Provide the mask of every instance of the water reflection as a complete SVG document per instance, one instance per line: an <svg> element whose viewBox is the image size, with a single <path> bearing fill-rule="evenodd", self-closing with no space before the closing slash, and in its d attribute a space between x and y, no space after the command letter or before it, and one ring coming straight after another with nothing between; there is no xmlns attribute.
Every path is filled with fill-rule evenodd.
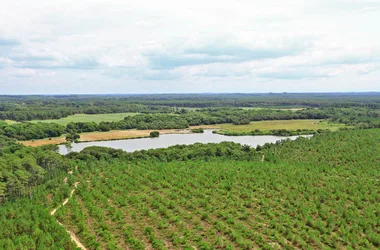
<svg viewBox="0 0 380 250"><path fill-rule="evenodd" d="M162 135L157 138L151 138L133 139L125 140L103 141L91 142L77 143L73 143L71 150L73 152L79 152L85 148L91 146L98 146L107 147L125 150L123 151L131 152L139 150L143 150L159 148L164 148L175 145L182 144L187 145L197 143L219 143L224 141L228 141L237 143L250 145L251 147L255 147L258 145L262 145L266 143L274 143L279 140L289 138L293 140L299 136L278 137L280 136L225 136L217 134L213 134L211 130L206 130L201 134L172 134ZM59 153L67 155L68 151L65 145L59 145Z"/></svg>

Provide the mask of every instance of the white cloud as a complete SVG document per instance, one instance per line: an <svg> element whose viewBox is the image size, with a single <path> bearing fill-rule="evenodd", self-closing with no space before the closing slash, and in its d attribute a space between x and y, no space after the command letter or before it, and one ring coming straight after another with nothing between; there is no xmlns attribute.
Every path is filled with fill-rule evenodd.
<svg viewBox="0 0 380 250"><path fill-rule="evenodd" d="M34 76L36 75L36 71L33 69L9 69L8 71L8 75L16 77L29 77Z"/></svg>
<svg viewBox="0 0 380 250"><path fill-rule="evenodd" d="M2 93L31 92L41 91L45 93L79 93L153 92L160 88L171 92L240 91L246 92L275 91L325 91L332 89L352 91L380 90L380 86L377 82L380 66L380 34L377 27L380 20L380 0L309 0L266 0L208 0L181 1L167 0L158 1L148 0L83 0L79 1L67 0L37 1L13 0L2 4L0 11L0 74L3 78Z"/></svg>
<svg viewBox="0 0 380 250"><path fill-rule="evenodd" d="M7 66L11 64L13 62L8 58L0 57L0 69Z"/></svg>

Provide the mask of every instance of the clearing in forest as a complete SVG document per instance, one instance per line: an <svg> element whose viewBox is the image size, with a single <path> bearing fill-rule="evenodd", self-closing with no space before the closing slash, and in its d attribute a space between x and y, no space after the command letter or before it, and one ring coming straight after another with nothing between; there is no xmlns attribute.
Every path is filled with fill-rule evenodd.
<svg viewBox="0 0 380 250"><path fill-rule="evenodd" d="M114 130L106 132L101 132L97 131L95 132L81 133L79 141L84 142L94 141L113 140L129 139L138 138L149 137L151 132L155 130L138 130L132 129L130 130ZM60 144L66 142L65 135L49 139L45 139L24 141L19 141L26 146L40 146L54 144ZM190 133L191 129L199 128L201 127L205 129L215 129L220 127L212 125L205 125L203 126L190 126L189 129L183 130L185 129L173 129L157 130L162 134L169 134Z"/></svg>
<svg viewBox="0 0 380 250"><path fill-rule="evenodd" d="M287 111L285 110L296 111L304 110L307 108L305 107L292 107L285 106L283 107L240 107L241 109L248 110L260 110L267 109L280 110Z"/></svg>
<svg viewBox="0 0 380 250"><path fill-rule="evenodd" d="M63 118L59 119L39 120L32 120L31 122L35 123L39 122L48 123L52 123L52 122L65 126L69 123L72 122L97 122L95 123L106 122L119 121L124 119L124 118L128 116L132 116L137 114L139 113L112 113L108 114L77 114L73 115ZM17 122L8 120L6 121L9 125Z"/></svg>
<svg viewBox="0 0 380 250"><path fill-rule="evenodd" d="M331 124L325 121L317 120L273 120L271 121L262 121L252 122L246 125L242 125L224 124L220 125L221 129L234 132L249 132L258 129L262 131L266 131L284 129L289 130L306 129L310 130L327 129L334 131L338 130L338 129L346 126L342 124Z"/></svg>

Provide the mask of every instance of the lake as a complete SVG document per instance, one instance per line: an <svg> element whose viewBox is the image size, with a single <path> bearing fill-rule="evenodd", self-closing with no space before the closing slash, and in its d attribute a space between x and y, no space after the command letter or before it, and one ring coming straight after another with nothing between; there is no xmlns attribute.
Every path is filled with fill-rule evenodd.
<svg viewBox="0 0 380 250"><path fill-rule="evenodd" d="M174 134L160 135L160 137L154 138L147 138L123 140L107 141L84 142L80 143L73 143L71 151L74 152L81 152L85 147L95 146L106 147L125 150L123 151L131 152L144 149L165 148L176 145L183 144L187 145L197 143L217 143L225 141L235 142L242 144L246 144L252 147L256 147L258 145L263 145L266 143L274 143L279 140L288 138L294 140L299 136L275 136L271 135L253 136L227 136L212 133L212 130L206 130L201 134ZM59 145L59 153L64 155L68 153L67 149L65 145ZM309 135L304 137L310 137Z"/></svg>
<svg viewBox="0 0 380 250"><path fill-rule="evenodd" d="M268 143L274 143L279 140L288 138L292 140L296 139L299 136L291 136L283 137L267 135L268 136L226 136L212 133L212 130L205 130L204 133L178 134L171 134L161 135L157 138L150 138L132 139L124 140L102 141L91 142L73 143L71 151L74 152L79 152L85 148L91 146L98 146L107 147L125 150L123 151L131 152L139 150L144 150L160 148L165 148L176 145L187 145L197 143L218 143L226 141L249 145L249 146L254 147ZM59 154L68 154L67 149L65 145L59 145ZM309 135L304 137L310 137Z"/></svg>

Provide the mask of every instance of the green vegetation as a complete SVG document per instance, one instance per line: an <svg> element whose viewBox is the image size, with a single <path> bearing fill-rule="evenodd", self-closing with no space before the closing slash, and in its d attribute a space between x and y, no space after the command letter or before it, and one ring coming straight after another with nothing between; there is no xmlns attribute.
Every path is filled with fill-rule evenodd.
<svg viewBox="0 0 380 250"><path fill-rule="evenodd" d="M0 119L23 121L38 119L55 119L80 114L97 114L131 112L140 114L111 121L71 121L64 126L56 123L22 122L11 124L0 122L0 249L77 249L66 230L73 234L89 249L271 249L275 248L296 249L380 249L379 187L380 169L380 96L376 94L265 94L108 96L68 96L58 97L20 96L0 96ZM254 148L233 143L180 145L162 149L146 150L130 153L109 148L95 147L86 148L80 153L72 152L65 156L57 154L57 146L26 147L14 141L67 135L67 148L84 132L135 129L147 129L186 128L192 125L207 125L222 124L222 132L228 134L291 134L316 133L311 139L300 137L294 141L284 140ZM312 107L302 110L255 109L266 107L301 107ZM160 135L155 130L150 136Z"/></svg>
<svg viewBox="0 0 380 250"><path fill-rule="evenodd" d="M225 248L231 249L274 248L360 248L375 249L380 247L379 224L378 182L380 171L380 130L363 130L359 131L347 131L318 135L311 139L300 138L295 141L285 141L277 145L267 144L260 149L265 155L265 162L260 162L260 152L244 147L239 148L229 143L175 147L130 154L111 149L107 152L100 148L94 147L72 157L86 160L78 162L77 178L90 181L79 189L77 195L68 206L59 211L57 217L61 221L67 221L71 230L75 231L89 248L139 249L150 248L158 249L169 248L196 248L200 249Z"/></svg>
<svg viewBox="0 0 380 250"><path fill-rule="evenodd" d="M196 133L204 133L204 129L202 128L195 128L197 129L192 129L191 132Z"/></svg>
<svg viewBox="0 0 380 250"><path fill-rule="evenodd" d="M8 125L11 125L19 123L17 121L9 120L5 120L4 122Z"/></svg>
<svg viewBox="0 0 380 250"><path fill-rule="evenodd" d="M125 117L123 120L115 122L101 122L98 124L95 122L71 122L64 126L53 123L19 123L0 127L0 135L21 140L39 139L59 136L66 132L74 132L78 133L100 131L121 130L134 129L143 130L180 129L187 128L192 125L208 125L228 123L235 125L248 125L235 127L241 128L243 132L251 131L256 128L250 124L251 121L280 120L306 120L304 121L292 121L288 122L284 121L265 124L266 131L285 129L295 132L292 128L312 130L325 129L336 129L344 125L335 125L338 123L359 128L380 128L380 111L376 109L360 108L331 108L309 109L296 111L267 109L255 110L246 110L234 108L207 108L192 112L181 109L175 114L143 114ZM310 119L326 119L329 123L314 124ZM230 134L239 132L224 129Z"/></svg>
<svg viewBox="0 0 380 250"><path fill-rule="evenodd" d="M0 201L4 199L13 199L27 196L31 197L32 195L33 188L42 183L43 183L46 178L51 178L56 176L68 168L68 162L61 156L53 151L57 150L56 146L42 147L34 148L24 147L5 137L0 137Z"/></svg>
<svg viewBox="0 0 380 250"><path fill-rule="evenodd" d="M0 223L2 226L0 230L0 249L14 250L23 249L63 249L72 250L77 249L75 245L71 240L69 235L62 226L58 224L54 218L49 214L49 210L34 200L24 198L13 202L9 202L1 205L0 214Z"/></svg>
<svg viewBox="0 0 380 250"><path fill-rule="evenodd" d="M21 140L39 139L60 136L65 133L73 131L77 133L101 131L136 129L143 130L178 129L187 128L192 125L208 125L229 123L235 125L248 125L240 131L225 129L225 134L235 134L239 132L248 132L258 129L263 131L280 130L285 129L294 133L298 129L316 130L321 129L336 129L336 127L310 127L310 123L299 126L289 126L282 124L273 128L249 128L252 121L323 119L335 124L343 124L360 128L380 128L380 96L376 93L364 93L362 94L256 94L182 95L90 96L61 96L57 97L19 96L0 96L0 120L11 119L17 121L32 121L32 125L27 123L0 123L0 135ZM290 108L307 107L306 109L296 110ZM45 126L39 121L47 122ZM144 113L139 115L133 115L137 113Z"/></svg>
<svg viewBox="0 0 380 250"><path fill-rule="evenodd" d="M80 135L74 132L70 132L66 137L66 141L69 142L78 142L79 138L80 140Z"/></svg>
<svg viewBox="0 0 380 250"><path fill-rule="evenodd" d="M343 124L335 124L320 120L276 120L272 121L264 121L252 122L247 125L242 125L224 124L220 125L221 129L229 131L238 132L249 132L258 129L261 131L267 131L281 129L293 130L302 129L313 130L324 129L328 129L332 131L336 131L340 128L344 128L346 126Z"/></svg>
<svg viewBox="0 0 380 250"><path fill-rule="evenodd" d="M240 132L221 130L217 130L213 131L213 133L227 136L255 136L266 135L283 136L287 136L308 135L312 135L318 133L329 133L330 131L331 130L326 130L318 129L317 131L313 130L303 129L292 130L280 129L264 131L261 131L257 129L255 129L255 130L247 132Z"/></svg>
<svg viewBox="0 0 380 250"><path fill-rule="evenodd" d="M153 131L151 132L150 133L150 137L155 138L160 136L160 135L159 131Z"/></svg>
<svg viewBox="0 0 380 250"><path fill-rule="evenodd" d="M157 105L146 105L134 104L121 98L106 96L52 96L48 97L44 96L0 96L0 120L23 121L58 119L73 116L73 118L69 118L66 122L73 122L69 119L76 119L75 114L89 114L87 115L100 114L127 113L172 113L176 109L169 107L164 107ZM114 120L116 118L111 115L110 119ZM83 120L89 117L82 116ZM62 125L66 124L65 120ZM99 120L100 118L95 118Z"/></svg>
<svg viewBox="0 0 380 250"><path fill-rule="evenodd" d="M56 219L50 215L48 208L56 207L64 198L68 197L70 190L62 181L65 177L70 166L69 161L55 152L57 150L56 146L51 146L35 148L24 147L5 137L0 136L0 223L2 226L0 230L0 249L76 249L76 247L63 227L57 223Z"/></svg>
<svg viewBox="0 0 380 250"><path fill-rule="evenodd" d="M252 122L246 125L242 125L226 124L219 125L221 129L213 132L216 133L229 136L259 135L273 135L282 136L303 135L329 132L351 128L353 128L342 124L335 124L320 120L276 120L274 121L268 121Z"/></svg>
<svg viewBox="0 0 380 250"><path fill-rule="evenodd" d="M288 110L295 111L302 110L307 108L309 107L303 106L304 107L298 106L267 106L265 108L261 107L238 107L242 109L248 109L246 110L252 109L256 110L267 109L284 110Z"/></svg>
<svg viewBox="0 0 380 250"><path fill-rule="evenodd" d="M70 188L75 181L80 183L75 193L66 206L60 208L55 214L56 218L78 237L88 249L106 248L110 249L179 248L211 249L216 248L243 249L280 247L285 248L358 248L376 249L380 246L379 227L378 179L380 175L380 129L346 131L317 135L310 139L300 138L295 141L286 141L264 145L257 150L231 143L211 144L199 144L127 153L119 150L96 147L86 148L82 153L71 153L65 158L53 152L53 148L33 149L6 142L1 159L20 160L18 167L50 162L56 164L61 161L62 165L46 168L43 180L36 189L31 187L22 194L9 190L4 193L30 197L5 202L0 210L0 220L7 225L0 233L0 246L11 249L24 244L29 245L33 242L48 248L58 248L73 249L67 235L54 220L48 218L49 212L45 207L52 208L69 196ZM70 166L79 166L67 183L63 185L63 170ZM30 153L42 156L32 159L28 165L21 163ZM11 211L17 212L19 220L14 220ZM15 176L24 184L23 177L15 172ZM265 154L265 160L261 163L261 154ZM31 238L20 236L32 234ZM3 166L10 166L8 160ZM1 180L10 180L8 176ZM17 167L9 167L15 171Z"/></svg>
<svg viewBox="0 0 380 250"><path fill-rule="evenodd" d="M277 94L271 93L269 94L168 94L146 95L112 95L108 96L104 95L99 96L93 95L41 96L0 96L0 120L26 121L37 120L59 119L77 114L99 114L122 113L126 112L131 113L172 113L183 108L237 107L262 108L296 108L300 107L323 108L336 108L365 107L371 109L378 109L380 106L380 97L379 93L322 93L299 94L289 93Z"/></svg>
<svg viewBox="0 0 380 250"><path fill-rule="evenodd" d="M65 131L65 127L61 125L54 123L17 123L12 125L0 126L0 135L3 135L9 138L15 138L13 139L23 140L40 139L61 136Z"/></svg>
<svg viewBox="0 0 380 250"><path fill-rule="evenodd" d="M72 122L74 123L81 122L94 122L98 124L101 122L110 122L123 120L124 118L128 116L132 116L137 114L139 113L112 113L110 114L77 114L63 118L59 119L43 120L33 120L30 122L36 123L40 122L49 123L53 122L64 126Z"/></svg>

